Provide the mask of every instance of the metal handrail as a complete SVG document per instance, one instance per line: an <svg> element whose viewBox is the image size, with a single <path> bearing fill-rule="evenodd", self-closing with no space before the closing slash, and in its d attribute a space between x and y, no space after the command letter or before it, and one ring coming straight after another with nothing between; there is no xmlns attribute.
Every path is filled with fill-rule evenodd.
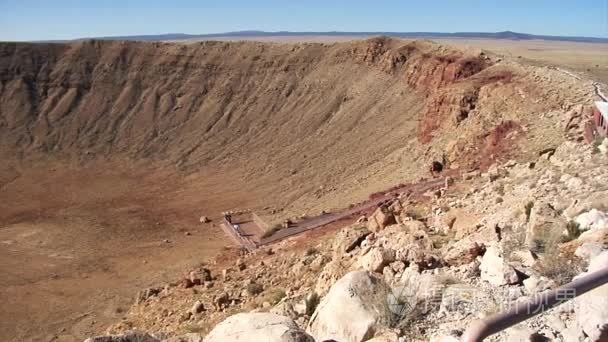
<svg viewBox="0 0 608 342"><path fill-rule="evenodd" d="M509 310L492 316L488 318L475 321L465 332L461 340L463 342L478 342L482 341L487 337L528 319L543 312L543 311L558 305L583 294L595 288L608 283L608 267L579 278L554 290L541 293L538 294L531 299L517 304Z"/></svg>

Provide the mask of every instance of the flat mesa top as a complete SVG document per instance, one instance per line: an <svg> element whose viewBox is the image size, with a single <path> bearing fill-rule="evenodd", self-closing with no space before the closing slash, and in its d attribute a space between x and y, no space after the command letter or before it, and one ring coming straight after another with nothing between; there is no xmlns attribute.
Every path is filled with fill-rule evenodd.
<svg viewBox="0 0 608 342"><path fill-rule="evenodd" d="M607 119L608 121L608 102L600 101L596 101L595 104L597 108L600 112L606 121Z"/></svg>

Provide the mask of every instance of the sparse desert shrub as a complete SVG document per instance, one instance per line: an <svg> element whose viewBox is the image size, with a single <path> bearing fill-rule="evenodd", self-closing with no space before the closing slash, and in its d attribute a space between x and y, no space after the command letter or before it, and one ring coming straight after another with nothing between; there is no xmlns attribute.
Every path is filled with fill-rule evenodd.
<svg viewBox="0 0 608 342"><path fill-rule="evenodd" d="M502 232L501 230L502 241L501 241L504 254L508 256L515 251L528 249L525 242L526 234L525 227L518 225L514 225L512 226L507 226Z"/></svg>
<svg viewBox="0 0 608 342"><path fill-rule="evenodd" d="M252 310L258 308L262 308L265 302L269 303L271 307L275 305L281 301L286 295L285 291L281 289L275 288L268 288L263 291L260 295L256 297L251 301L246 303L245 306L248 310Z"/></svg>
<svg viewBox="0 0 608 342"><path fill-rule="evenodd" d="M205 335L210 332L213 326L207 323L203 323L203 321L199 321L196 323L188 323L186 324L182 327L184 335L186 333L196 333L200 334Z"/></svg>
<svg viewBox="0 0 608 342"><path fill-rule="evenodd" d="M562 285L572 281L573 278L584 270L584 266L582 260L571 256L567 256L559 252L559 248L553 248L546 252L535 266L535 269L542 275L555 281L558 285Z"/></svg>
<svg viewBox="0 0 608 342"><path fill-rule="evenodd" d="M277 288L272 288L267 290L266 290L263 296L262 297L263 301L261 302L267 302L271 304L271 305L275 305L281 301L286 295L285 291L281 289Z"/></svg>
<svg viewBox="0 0 608 342"><path fill-rule="evenodd" d="M591 153L594 154L598 154L601 152L599 148L603 141L603 138L599 137L598 137L594 139L591 145L592 145L592 149Z"/></svg>
<svg viewBox="0 0 608 342"><path fill-rule="evenodd" d="M526 222L528 222L530 218L532 207L533 209L534 203L535 202L529 201L524 206L526 218Z"/></svg>
<svg viewBox="0 0 608 342"><path fill-rule="evenodd" d="M249 295L254 296L258 295L259 294L263 291L263 286L259 284L255 283L251 283L246 286L246 290Z"/></svg>
<svg viewBox="0 0 608 342"><path fill-rule="evenodd" d="M318 249L314 247L310 247L306 250L305 255L308 256L314 255L319 253Z"/></svg>
<svg viewBox="0 0 608 342"><path fill-rule="evenodd" d="M568 221L566 226L566 230L567 234L566 241L570 241L575 239L579 237L581 233L579 229L579 224L574 221Z"/></svg>
<svg viewBox="0 0 608 342"><path fill-rule="evenodd" d="M307 315L312 316L316 308L320 302L320 298L317 293L313 292L306 297L305 301L306 303Z"/></svg>
<svg viewBox="0 0 608 342"><path fill-rule="evenodd" d="M425 208L421 206L408 206L405 210L405 214L415 220L422 220L426 218L429 214L428 210Z"/></svg>

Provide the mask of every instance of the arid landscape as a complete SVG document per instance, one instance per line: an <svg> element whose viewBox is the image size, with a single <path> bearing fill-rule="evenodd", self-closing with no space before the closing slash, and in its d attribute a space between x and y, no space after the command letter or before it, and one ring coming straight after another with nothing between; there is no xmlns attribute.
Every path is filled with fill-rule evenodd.
<svg viewBox="0 0 608 342"><path fill-rule="evenodd" d="M278 262L288 275L287 253L321 254L334 252L331 241L342 227L352 224L356 217L335 222L265 249L274 261L265 261L263 252L245 258L218 226L223 211L253 210L272 226L289 219L341 210L403 183L414 183L439 176L428 173L431 163L438 160L456 181L454 199L484 182L469 179L461 184L461 175L488 170L511 161L521 166L570 143L583 145L583 130L597 96L592 84L608 82L608 44L564 42L447 39L436 42L378 37L368 39L303 37L298 39L270 38L260 41L133 42L89 40L64 43L0 43L0 236L0 300L5 304L0 312L0 341L78 341L110 331L120 333L134 327L171 336L189 332L209 332L213 324L244 307L219 308L197 329L195 320L178 314L159 317L159 313L190 307L198 290L180 288L166 295L166 304L152 303L154 312L145 317L146 303L130 308L141 289L176 283L203 263L216 276L242 259L267 273L264 262ZM468 213L457 220L467 229L499 203L473 192L485 209L473 215L474 202L465 202ZM327 262L324 258L305 276L300 292L315 287L315 276ZM433 204L426 191L414 192L407 200L417 200L429 216ZM233 286L257 275L247 266L246 274L235 276ZM585 181L606 175L577 170ZM536 176L512 176L523 184ZM268 286L286 285L290 279L279 279ZM504 196L514 209L517 197ZM574 72L579 80L555 67ZM394 215L414 216L400 209ZM246 307L264 304L243 302Z"/></svg>

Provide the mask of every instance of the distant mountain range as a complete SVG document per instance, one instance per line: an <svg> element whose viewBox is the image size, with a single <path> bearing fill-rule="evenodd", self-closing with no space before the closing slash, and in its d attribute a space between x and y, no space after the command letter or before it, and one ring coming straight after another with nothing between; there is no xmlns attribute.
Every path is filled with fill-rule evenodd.
<svg viewBox="0 0 608 342"><path fill-rule="evenodd" d="M377 36L386 36L402 38L425 38L429 39L446 38L479 38L494 39L517 40L541 40L598 43L608 43L608 38L573 36L564 36L536 35L509 31L497 32L457 32L453 33L435 32L343 32L335 31L313 32L299 32L279 31L275 32L259 31L238 31L221 33L205 34L195 34L173 33L154 35L144 35L122 36L103 37L81 38L85 39L118 40L145 41L169 41L193 39L242 38L253 39L257 37L291 37L314 36L324 36L329 37L341 36L345 37L350 36L364 37Z"/></svg>

